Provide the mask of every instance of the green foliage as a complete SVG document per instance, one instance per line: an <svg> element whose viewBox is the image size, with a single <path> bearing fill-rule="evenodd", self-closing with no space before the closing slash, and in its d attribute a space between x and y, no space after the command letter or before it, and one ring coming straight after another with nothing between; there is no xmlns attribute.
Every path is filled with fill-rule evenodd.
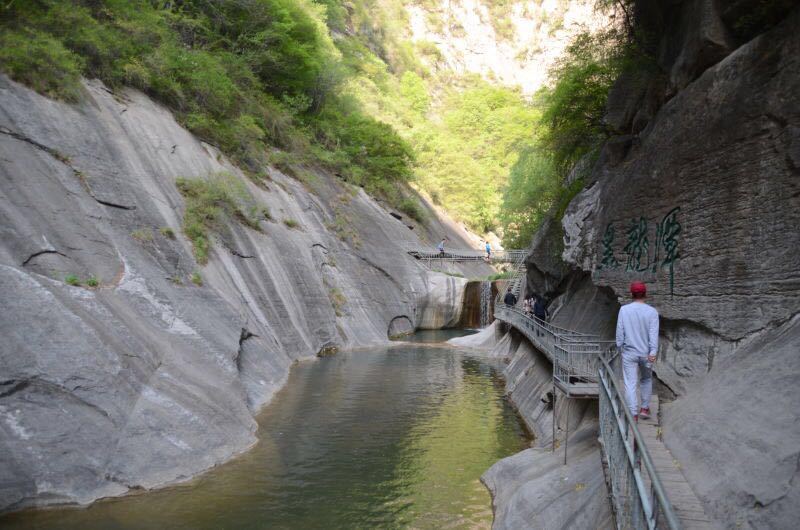
<svg viewBox="0 0 800 530"><path fill-rule="evenodd" d="M417 151L417 163L420 185L435 201L473 229L483 232L491 230L497 226L501 203L501 191L505 186L509 170L516 161L519 149L533 137L538 126L539 112L526 103L518 92L506 88L494 87L479 79L471 79L463 91L452 93L444 100L441 111L441 119L422 124L411 132Z"/></svg>
<svg viewBox="0 0 800 530"><path fill-rule="evenodd" d="M336 316L340 317L344 316L344 307L347 301L345 296L340 289L334 287L329 289L329 298L332 304Z"/></svg>
<svg viewBox="0 0 800 530"><path fill-rule="evenodd" d="M397 184L409 181L412 176L410 166L413 160L413 153L407 142L402 139L390 125L365 116L357 112L348 112L348 109L329 107L322 112L316 125L317 136L320 142L328 151L330 155L325 161L325 165L341 174L346 181L364 187L371 193L395 199Z"/></svg>
<svg viewBox="0 0 800 530"><path fill-rule="evenodd" d="M417 199L413 197L406 197L401 200L398 205L398 209L410 217L418 222L423 223L427 220L427 214Z"/></svg>
<svg viewBox="0 0 800 530"><path fill-rule="evenodd" d="M504 193L500 218L503 231L503 245L508 248L527 248L531 243L534 234L546 214L550 209L558 194L560 176L551 157L545 150L529 147L523 151L511 171L508 185Z"/></svg>
<svg viewBox="0 0 800 530"><path fill-rule="evenodd" d="M93 275L89 277L86 281L86 285L93 288L99 286L99 279Z"/></svg>
<svg viewBox="0 0 800 530"><path fill-rule="evenodd" d="M203 286L204 283L201 274L197 271L193 271L191 278L192 283L197 286Z"/></svg>
<svg viewBox="0 0 800 530"><path fill-rule="evenodd" d="M221 230L227 220L234 219L251 228L259 230L258 206L250 195L242 182L230 174L220 173L211 176L206 180L180 178L176 180L176 186L185 199L186 204L183 219L183 231L192 243L195 257L198 263L203 264L207 263L210 244L210 234Z"/></svg>
<svg viewBox="0 0 800 530"><path fill-rule="evenodd" d="M602 119L607 91L617 74L632 63L625 33L613 30L577 38L551 74L552 86L541 93L533 106L516 90L498 87L472 76L459 77L443 66L442 54L433 42L409 42L405 2L414 1L442 24L439 2L429 0L188 0L164 2L147 0L39 0L6 2L0 11L0 68L14 78L49 96L75 101L81 95L80 76L97 77L113 88L125 85L137 87L170 107L184 126L234 159L264 186L264 163L270 163L315 190L314 168L323 167L424 223L424 209L409 194L409 182L474 230L484 232L502 226L509 232L505 239L519 243L527 239L545 207L562 195L557 184L576 160L599 145L605 134ZM184 183L181 190L188 202L183 227L201 264L207 259L209 232L220 228L221 216L229 215L254 228L270 213L210 179L207 187ZM489 7L497 34L510 36L512 0L498 0ZM346 214L340 208L331 224L341 237L360 244L350 228L341 226Z"/></svg>
<svg viewBox="0 0 800 530"><path fill-rule="evenodd" d="M320 163L351 178L373 193L397 196L395 182L410 179L410 150L391 127L379 122L350 103L342 105L341 88L358 64L375 69L382 62L374 57L366 61L344 60L325 26L325 8L312 0L263 0L155 2L144 0L39 0L35 2L9 2L0 12L0 67L14 78L48 95L75 101L79 95L79 76L97 77L113 87L125 84L139 88L171 107L183 125L257 174L266 157L265 142L305 156L307 162ZM346 12L336 0L327 3L332 23L344 24ZM338 110L347 104L351 107L343 117Z"/></svg>
<svg viewBox="0 0 800 530"><path fill-rule="evenodd" d="M153 239L153 232L148 228L141 228L131 232L131 236L136 240L141 243L151 242Z"/></svg>
<svg viewBox="0 0 800 530"><path fill-rule="evenodd" d="M609 90L622 71L636 64L643 66L644 62L631 47L625 32L614 28L593 34L586 32L579 34L567 48L550 73L552 86L544 89L538 95L539 103L543 110L542 117L546 127L542 139L542 145L552 153L555 164L563 175L583 156L598 147L607 137L603 119Z"/></svg>
<svg viewBox="0 0 800 530"><path fill-rule="evenodd" d="M160 228L159 231L163 236L169 239L175 239L175 233L173 229L165 226Z"/></svg>
<svg viewBox="0 0 800 530"><path fill-rule="evenodd" d="M25 30L18 31L9 30L0 32L0 68L12 78L29 86L39 92L54 98L70 101L76 101L80 93L80 75L83 65L81 58L65 48L60 41L45 33Z"/></svg>
<svg viewBox="0 0 800 530"><path fill-rule="evenodd" d="M488 281L494 281L498 280L509 279L514 276L514 270L507 270L501 272L490 275L487 278Z"/></svg>
<svg viewBox="0 0 800 530"><path fill-rule="evenodd" d="M65 277L64 281L69 285L74 286L81 286L81 281L76 275L70 274L66 276Z"/></svg>
<svg viewBox="0 0 800 530"><path fill-rule="evenodd" d="M652 61L637 48L630 29L626 27L612 27L601 32L578 34L549 73L551 84L537 94L535 105L541 112L541 125L538 135L521 151L519 159L511 170L508 185L504 193L500 218L503 229L503 245L510 248L523 248L528 246L540 224L550 211L560 220L569 203L584 185L580 176L569 185L563 185L567 176L579 160L596 154L609 134L604 123L608 93L612 85L621 73L626 70L652 68ZM629 7L627 0L622 3Z"/></svg>
<svg viewBox="0 0 800 530"><path fill-rule="evenodd" d="M285 218L283 221L284 225L291 229L299 229L299 224L296 220L289 218Z"/></svg>
<svg viewBox="0 0 800 530"><path fill-rule="evenodd" d="M567 207L572 200L584 187L584 183L582 179L576 179L571 184L564 186L560 186L556 202L557 206L555 211L554 218L559 221L562 219Z"/></svg>
<svg viewBox="0 0 800 530"><path fill-rule="evenodd" d="M424 80L415 72L407 71L402 76L400 82L400 94L404 99L409 108L418 113L423 114L427 112L431 103L429 93Z"/></svg>

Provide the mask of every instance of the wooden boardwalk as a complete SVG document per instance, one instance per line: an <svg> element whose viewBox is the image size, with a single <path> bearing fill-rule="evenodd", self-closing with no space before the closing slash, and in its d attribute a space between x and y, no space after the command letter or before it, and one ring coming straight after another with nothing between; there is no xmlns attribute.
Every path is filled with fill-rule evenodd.
<svg viewBox="0 0 800 530"><path fill-rule="evenodd" d="M655 467L657 474L678 517L683 528L687 530L703 530L716 528L706 514L701 503L685 478L681 465L673 456L662 440L661 429L658 421L659 415L659 401L657 396L653 395L651 401L651 418L646 420L639 419L638 427ZM643 474L647 488L651 488L646 474Z"/></svg>

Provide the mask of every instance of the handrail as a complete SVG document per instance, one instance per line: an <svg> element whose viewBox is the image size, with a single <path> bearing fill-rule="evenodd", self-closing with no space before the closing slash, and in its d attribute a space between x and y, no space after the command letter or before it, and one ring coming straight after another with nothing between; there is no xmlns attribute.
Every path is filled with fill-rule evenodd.
<svg viewBox="0 0 800 530"><path fill-rule="evenodd" d="M472 261L487 260L486 252L478 249L447 249L442 253L437 249L411 245L404 245L405 252L419 259L441 259L455 261ZM513 249L509 250L493 250L489 259L492 261L505 262L516 262L525 257L526 251Z"/></svg>
<svg viewBox="0 0 800 530"><path fill-rule="evenodd" d="M659 526L659 514L663 514L668 528L674 530L680 529L681 525L656 471L651 457L636 423L627 407L619 384L608 359L601 355L598 375L600 382L600 437L611 477L612 499L615 508L618 528L628 527L627 523L623 526L620 521L629 522L633 528L646 528L653 530ZM648 476L651 484L651 496L647 493L641 469L642 465ZM632 482L635 487L635 494L631 490Z"/></svg>
<svg viewBox="0 0 800 530"><path fill-rule="evenodd" d="M501 301L495 305L496 308L503 308L520 315L525 318L533 320L538 325L552 331L555 330L559 331L559 335L585 337L585 338L595 340L593 339L599 336L584 333L556 326L537 317L526 314L525 312L515 306L508 305Z"/></svg>
<svg viewBox="0 0 800 530"><path fill-rule="evenodd" d="M669 530L679 530L681 525L660 481L643 438L625 403L624 396L609 363L618 357L615 342L602 339L596 335L582 333L553 325L526 313L517 307L506 305L502 299L505 293L499 291L495 304L495 317L514 325L553 362L554 393L557 380L562 382L569 397L571 381L597 383L600 402L600 439L609 469L612 497L618 528L648 529L653 530L659 526L658 516L662 513ZM515 273L509 281L509 288L518 296L524 257L515 263ZM651 492L648 496L640 465L643 465L650 482ZM609 351L615 351L614 355L606 356ZM555 444L555 422L553 438ZM566 443L565 439L565 464L566 460Z"/></svg>

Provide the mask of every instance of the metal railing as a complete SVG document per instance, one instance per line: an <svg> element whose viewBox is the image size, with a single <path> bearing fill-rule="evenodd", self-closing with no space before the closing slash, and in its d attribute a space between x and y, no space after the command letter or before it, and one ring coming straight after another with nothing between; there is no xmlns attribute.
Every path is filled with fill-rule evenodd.
<svg viewBox="0 0 800 530"><path fill-rule="evenodd" d="M616 353L613 357L601 356L597 373L600 383L600 437L603 454L606 460L611 491L611 497L618 529L646 529L667 528L674 530L681 529L679 520L667 496L641 434L625 402L623 391L617 375L611 365L615 357L619 365L619 357Z"/></svg>
<svg viewBox="0 0 800 530"><path fill-rule="evenodd" d="M555 352L553 365L553 377L556 382L561 383L561 387L568 389L572 386L579 384L586 385L597 385L598 380L597 375L598 365L600 356L615 346L613 341L606 341L594 338L588 340L585 336L580 337L569 337L555 344Z"/></svg>
<svg viewBox="0 0 800 530"><path fill-rule="evenodd" d="M553 325L526 313L517 307L507 305L501 300L506 293L500 292L495 303L495 317L515 327L553 363L554 396L557 385L570 397L570 392L575 392L576 397L589 397L594 390L599 397L600 425L600 439L608 470L612 501L617 528L637 530L663 528L678 530L681 525L660 481L644 441L626 405L617 374L613 371L610 363L617 357L615 344L596 335L586 334ZM515 296L519 297L524 261L515 262L516 269L509 285ZM564 441L564 461L566 465L568 432ZM555 410L553 416L553 450L555 450Z"/></svg>
<svg viewBox="0 0 800 530"><path fill-rule="evenodd" d="M485 251L473 249L446 249L443 253L434 247L422 247L410 245L406 245L405 250L408 254L420 260L431 261L453 261L460 262L481 261L495 263L516 263L525 257L527 251L521 250L493 250L488 258Z"/></svg>

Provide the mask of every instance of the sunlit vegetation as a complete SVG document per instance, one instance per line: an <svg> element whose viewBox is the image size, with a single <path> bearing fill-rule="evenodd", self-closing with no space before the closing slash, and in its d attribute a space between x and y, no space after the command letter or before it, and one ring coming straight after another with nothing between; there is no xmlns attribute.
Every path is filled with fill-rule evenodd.
<svg viewBox="0 0 800 530"><path fill-rule="evenodd" d="M440 2L430 0L206 0L39 0L4 2L0 9L0 70L48 96L74 102L82 97L81 77L99 78L115 91L131 85L167 105L184 126L234 159L262 187L269 178L266 163L299 180L312 193L318 188L317 169L323 169L422 223L427 215L412 187L478 232L502 231L506 246L526 246L546 211L561 208L577 191L578 184L564 185L566 176L577 161L594 153L607 135L602 120L608 89L632 56L625 30L579 35L552 71L549 85L530 101L514 88L500 87L474 76L459 76L445 66L435 43L409 41L407 2L425 8L430 22L440 19ZM226 178L194 181L179 180L177 185L188 202L183 227L199 262L207 260L209 234L224 213L256 229L260 219L272 219L267 208L242 201ZM505 0L491 3L492 25L503 39L514 33L509 17L516 2ZM357 246L359 238L345 227L345 211L338 208L332 224L339 236ZM152 231L133 235L141 242L152 240ZM175 235L161 228L164 238Z"/></svg>
<svg viewBox="0 0 800 530"><path fill-rule="evenodd" d="M267 143L293 153L293 160L320 165L390 201L403 198L397 187L412 177L412 151L391 127L367 114L343 89L354 67L334 44L326 25L326 7L310 0L250 0L165 2L141 0L40 0L28 2L4 2L0 9L0 68L14 78L47 95L73 102L81 97L80 76L99 78L111 87L135 86L168 105L187 129L220 148L256 176L260 165L267 161Z"/></svg>
<svg viewBox="0 0 800 530"><path fill-rule="evenodd" d="M259 222L262 218L263 207L257 204L241 181L226 173L220 173L205 179L176 179L176 186L185 199L185 208L183 220L183 231L191 242L196 260L201 264L207 263L211 234L220 231L225 225L224 221L235 220L255 230L259 230Z"/></svg>
<svg viewBox="0 0 800 530"><path fill-rule="evenodd" d="M652 67L652 61L638 46L623 19L620 23L597 33L584 32L576 36L549 73L550 83L536 94L534 105L541 113L537 133L523 150L511 171L503 197L500 215L504 246L518 248L528 246L540 224L548 214L560 220L570 202L583 186L583 172L591 169L591 162L597 155L602 144L611 134L604 121L608 94L615 80L626 70ZM607 0L600 0L597 7L608 8L616 4ZM632 0L621 3L628 8Z"/></svg>

